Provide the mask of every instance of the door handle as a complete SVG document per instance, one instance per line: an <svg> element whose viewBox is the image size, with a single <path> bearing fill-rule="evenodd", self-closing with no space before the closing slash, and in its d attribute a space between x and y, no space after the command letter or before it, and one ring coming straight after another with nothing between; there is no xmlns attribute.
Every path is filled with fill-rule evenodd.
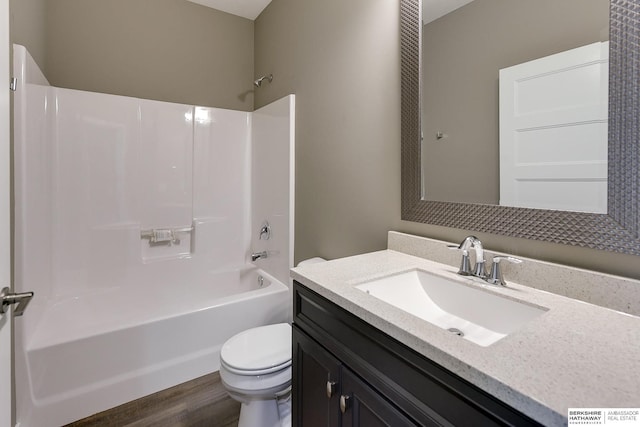
<svg viewBox="0 0 640 427"><path fill-rule="evenodd" d="M350 396L348 395L341 395L340 398L340 409L342 414L346 414L345 413L350 407Z"/></svg>
<svg viewBox="0 0 640 427"><path fill-rule="evenodd" d="M335 390L336 382L334 382L330 380L328 380L326 384L326 394L329 399L332 397Z"/></svg>
<svg viewBox="0 0 640 427"><path fill-rule="evenodd" d="M34 292L15 293L11 293L9 287L4 287L0 292L0 314L5 314L8 306L14 304L18 304L16 308L14 308L14 316L21 316L34 295Z"/></svg>

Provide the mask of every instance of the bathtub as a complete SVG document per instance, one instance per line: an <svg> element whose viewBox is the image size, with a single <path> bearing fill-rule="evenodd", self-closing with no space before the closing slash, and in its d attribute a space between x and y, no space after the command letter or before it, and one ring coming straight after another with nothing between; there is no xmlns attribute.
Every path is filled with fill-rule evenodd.
<svg viewBox="0 0 640 427"><path fill-rule="evenodd" d="M25 353L16 360L17 369L23 369L29 384L18 384L17 414L19 427L62 425L218 370L220 347L229 337L247 328L286 321L290 318L291 299L288 287L263 271L251 266L229 271L208 273L205 281L197 286L157 286L154 281L124 289L116 287L82 295L50 300L41 309L37 326L24 344Z"/></svg>

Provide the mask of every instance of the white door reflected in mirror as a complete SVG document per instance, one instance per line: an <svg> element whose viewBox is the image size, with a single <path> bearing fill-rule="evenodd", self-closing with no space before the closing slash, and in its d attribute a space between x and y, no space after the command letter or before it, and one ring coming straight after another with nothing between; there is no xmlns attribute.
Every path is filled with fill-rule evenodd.
<svg viewBox="0 0 640 427"><path fill-rule="evenodd" d="M607 214L608 56L609 42L598 42L500 70L500 205L508 206L598 213Z"/></svg>

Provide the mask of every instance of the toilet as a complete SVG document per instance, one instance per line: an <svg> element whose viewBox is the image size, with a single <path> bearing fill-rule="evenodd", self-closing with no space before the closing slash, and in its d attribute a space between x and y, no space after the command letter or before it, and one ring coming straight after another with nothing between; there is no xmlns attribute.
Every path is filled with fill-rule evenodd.
<svg viewBox="0 0 640 427"><path fill-rule="evenodd" d="M291 365L292 339L291 326L285 322L246 330L230 338L222 347L220 355L220 375L222 383L231 397L242 404L238 427L289 427L291 423L291 403L290 399L291 383Z"/></svg>
<svg viewBox="0 0 640 427"><path fill-rule="evenodd" d="M238 333L223 344L220 355L220 375L222 383L231 397L241 403L241 408L238 427L291 427L292 329L288 323L279 323L250 329ZM327 261L323 258L316 257L299 262L298 267Z"/></svg>

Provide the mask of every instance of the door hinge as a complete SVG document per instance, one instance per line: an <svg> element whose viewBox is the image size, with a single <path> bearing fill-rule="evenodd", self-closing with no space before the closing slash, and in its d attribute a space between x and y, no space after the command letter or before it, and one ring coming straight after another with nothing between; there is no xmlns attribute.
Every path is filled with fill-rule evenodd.
<svg viewBox="0 0 640 427"><path fill-rule="evenodd" d="M15 92L17 88L17 78L13 77L11 77L10 80L10 90Z"/></svg>

